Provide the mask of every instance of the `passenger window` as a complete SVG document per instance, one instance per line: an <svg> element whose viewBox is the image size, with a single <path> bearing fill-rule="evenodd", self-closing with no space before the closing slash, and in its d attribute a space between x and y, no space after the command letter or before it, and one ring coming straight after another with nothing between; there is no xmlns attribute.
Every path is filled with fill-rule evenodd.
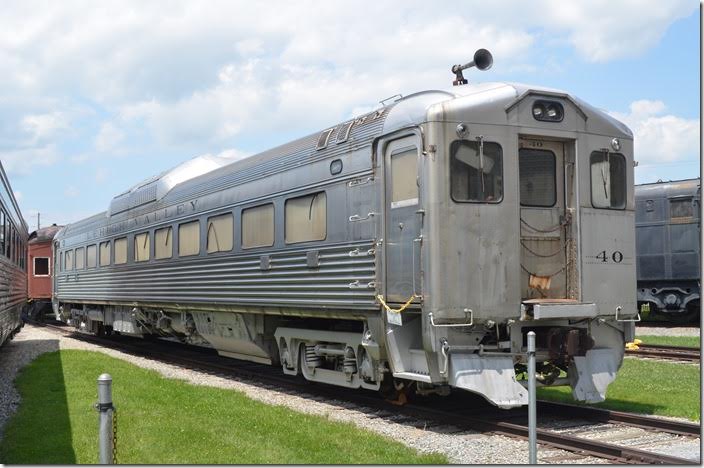
<svg viewBox="0 0 704 468"><path fill-rule="evenodd" d="M64 257L65 261L65 270L68 271L73 270L73 250L66 250L65 253Z"/></svg>
<svg viewBox="0 0 704 468"><path fill-rule="evenodd" d="M49 258L45 257L34 257L33 274L35 276L49 276Z"/></svg>
<svg viewBox="0 0 704 468"><path fill-rule="evenodd" d="M199 254L200 240L200 230L198 221L195 221L179 225L179 256L190 256Z"/></svg>
<svg viewBox="0 0 704 468"><path fill-rule="evenodd" d="M480 143L476 141L468 141L462 140L453 142L451 146L451 165L450 169L451 187L451 193L453 200L460 202L484 202L497 203L501 201L503 196L502 149L499 144L490 142Z"/></svg>
<svg viewBox="0 0 704 468"><path fill-rule="evenodd" d="M326 237L326 196L325 192L318 192L318 193L290 199L285 202L285 239L286 243L297 243L316 240L324 240Z"/></svg>
<svg viewBox="0 0 704 468"><path fill-rule="evenodd" d="M110 265L110 242L108 241L109 242L104 242L100 243L100 266L106 266Z"/></svg>
<svg viewBox="0 0 704 468"><path fill-rule="evenodd" d="M621 209L625 209L626 203L626 161L624 155L617 153L611 153L603 151L596 151L591 153L590 159L591 171L591 189L592 205L596 208Z"/></svg>
<svg viewBox="0 0 704 468"><path fill-rule="evenodd" d="M418 195L419 191L417 181L417 148L414 147L391 155L391 199L392 203L391 207L395 209L395 204L406 206L418 203Z"/></svg>
<svg viewBox="0 0 704 468"><path fill-rule="evenodd" d="M166 227L155 231L155 259L162 259L171 258L173 254L172 233L172 227Z"/></svg>
<svg viewBox="0 0 704 468"><path fill-rule="evenodd" d="M134 240L134 260L137 262L148 261L150 257L150 244L149 233L146 232L135 235Z"/></svg>
<svg viewBox="0 0 704 468"><path fill-rule="evenodd" d="M209 218L207 224L207 252L210 253L228 251L232 250L233 246L234 226L233 215L229 213Z"/></svg>
<svg viewBox="0 0 704 468"><path fill-rule="evenodd" d="M85 267L85 259L84 254L85 256L85 251L83 247L75 249L75 267L77 270L86 268Z"/></svg>
<svg viewBox="0 0 704 468"><path fill-rule="evenodd" d="M677 222L688 221L692 219L694 211L693 209L692 198L688 198L678 199L670 199L670 217L672 221Z"/></svg>
<svg viewBox="0 0 704 468"><path fill-rule="evenodd" d="M115 265L127 263L127 237L116 239L114 241L114 261Z"/></svg>
<svg viewBox="0 0 704 468"><path fill-rule="evenodd" d="M536 207L552 207L555 205L557 196L556 191L556 156L552 151L523 148L519 150L519 169L520 203L523 206Z"/></svg>
<svg viewBox="0 0 704 468"><path fill-rule="evenodd" d="M86 248L86 268L94 268L96 267L97 255L97 249L96 245L91 245Z"/></svg>
<svg viewBox="0 0 704 468"><path fill-rule="evenodd" d="M274 204L267 204L242 210L241 218L242 230L242 248L246 249L259 247L272 246L274 242Z"/></svg>

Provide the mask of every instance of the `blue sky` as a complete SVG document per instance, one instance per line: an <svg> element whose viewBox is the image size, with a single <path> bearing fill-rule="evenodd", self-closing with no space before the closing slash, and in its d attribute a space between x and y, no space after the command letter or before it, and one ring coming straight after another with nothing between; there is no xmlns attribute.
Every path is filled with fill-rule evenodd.
<svg viewBox="0 0 704 468"><path fill-rule="evenodd" d="M554 0L486 2L474 1L405 1L359 2L196 2L51 2L4 2L0 23L0 159L7 170L30 228L36 228L36 213L41 212L42 224L70 222L106 209L112 197L146 178L201 154L243 157L307 134L374 108L380 100L395 94L448 87L451 83L450 65L467 61L476 49L483 46L494 53L494 67L486 72L471 71L465 75L472 81L513 81L563 89L624 120L636 134L636 182L697 177L700 165L700 95L699 4L693 1L601 0L567 2Z"/></svg>

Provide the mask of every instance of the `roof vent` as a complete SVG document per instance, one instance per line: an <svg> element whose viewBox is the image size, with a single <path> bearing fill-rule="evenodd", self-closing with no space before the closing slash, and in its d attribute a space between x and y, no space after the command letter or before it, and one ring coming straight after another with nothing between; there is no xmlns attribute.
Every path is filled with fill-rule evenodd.
<svg viewBox="0 0 704 468"><path fill-rule="evenodd" d="M327 147L330 136L334 130L334 128L330 128L330 129L323 131L320 135L317 143L316 150L321 150Z"/></svg>
<svg viewBox="0 0 704 468"><path fill-rule="evenodd" d="M348 140L354 121L350 121L341 125L338 131L336 139L336 143L339 144L344 142Z"/></svg>

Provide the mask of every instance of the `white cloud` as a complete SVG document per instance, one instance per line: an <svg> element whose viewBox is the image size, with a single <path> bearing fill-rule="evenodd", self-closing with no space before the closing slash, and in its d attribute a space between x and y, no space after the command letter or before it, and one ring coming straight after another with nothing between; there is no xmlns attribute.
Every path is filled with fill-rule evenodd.
<svg viewBox="0 0 704 468"><path fill-rule="evenodd" d="M107 122L102 124L100 129L94 141L96 150L100 152L109 152L115 149L125 138L125 133L111 122Z"/></svg>
<svg viewBox="0 0 704 468"><path fill-rule="evenodd" d="M21 103L5 116L16 123L0 131L0 153L19 172L57 162L56 139L65 133L84 131L80 136L100 153L115 153L136 145L220 147L238 144L236 138L285 133L289 135L324 127L350 117L354 110L371 109L387 96L450 85L450 65L469 60L475 49L485 46L496 56L496 71L569 70L549 48L570 46L588 61L601 62L638 55L655 45L673 22L696 11L697 4L688 0L597 0L586 2L551 0L500 2L465 1L460 8L456 1L425 2L414 0L380 2L368 0L350 4L310 1L290 2L271 0L266 6L242 0L213 1L203 4L181 1L170 2L167 12L161 3L126 1L116 4L94 4L70 0L55 3L5 2L0 20L0 91ZM81 130L75 110L100 113L98 130L84 120ZM95 154L79 144L70 160L77 165L88 161ZM678 124L657 113L658 124L673 130ZM20 162L19 151L30 159Z"/></svg>
<svg viewBox="0 0 704 468"><path fill-rule="evenodd" d="M570 42L582 56L593 62L604 62L619 58L637 56L657 43L671 24L678 19L688 16L698 9L698 3L686 0L655 1L631 0L591 0L587 2L556 0L544 0L542 6L535 4L535 12L545 16L549 29L565 32Z"/></svg>
<svg viewBox="0 0 704 468"><path fill-rule="evenodd" d="M643 167L687 161L698 160L699 156L699 142L700 136L698 119L687 119L666 113L666 105L661 101L640 100L633 102L630 106L630 112L626 114L618 113L612 113L613 116L627 124L634 131L634 151L635 159L639 161L639 165Z"/></svg>
<svg viewBox="0 0 704 468"><path fill-rule="evenodd" d="M0 151L0 160L8 174L16 174L24 176L29 175L35 170L40 170L41 168L50 166L61 160L54 145L50 145L52 144L37 148L20 149L8 151Z"/></svg>
<svg viewBox="0 0 704 468"><path fill-rule="evenodd" d="M0 23L0 60L3 65L0 87L10 86L31 93L70 89L111 104L156 99L178 99L216 79L221 66L229 61L268 57L272 63L308 65L317 64L372 73L384 69L411 72L467 59L476 47L490 47L506 66L532 64L530 51L538 42L569 43L586 58L597 62L636 55L655 44L673 22L696 11L697 3L687 0L592 0L586 3L551 0L500 2L464 1L461 8L453 1L362 1L346 5L310 1L288 2L271 0L266 6L246 1L213 1L200 5L187 2L170 2L166 13L162 4L127 1L112 5L67 1L53 3L5 2ZM260 77L262 83L276 81L276 75Z"/></svg>
<svg viewBox="0 0 704 468"><path fill-rule="evenodd" d="M68 129L68 123L66 115L60 112L52 112L52 113L33 115L28 115L22 118L21 123L21 127L29 136L31 144L35 144L52 139L58 132Z"/></svg>

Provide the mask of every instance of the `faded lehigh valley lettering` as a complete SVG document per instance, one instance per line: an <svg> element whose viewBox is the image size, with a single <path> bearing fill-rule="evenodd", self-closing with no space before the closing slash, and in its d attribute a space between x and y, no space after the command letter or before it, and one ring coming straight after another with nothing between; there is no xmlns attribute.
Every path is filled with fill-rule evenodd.
<svg viewBox="0 0 704 468"><path fill-rule="evenodd" d="M179 216L194 212L197 210L198 199L194 199L186 203L182 203L175 206L169 207L130 219L101 228L98 232L98 236L90 237L91 238L97 238L119 233L130 230L136 227L145 226L156 222L173 218Z"/></svg>

